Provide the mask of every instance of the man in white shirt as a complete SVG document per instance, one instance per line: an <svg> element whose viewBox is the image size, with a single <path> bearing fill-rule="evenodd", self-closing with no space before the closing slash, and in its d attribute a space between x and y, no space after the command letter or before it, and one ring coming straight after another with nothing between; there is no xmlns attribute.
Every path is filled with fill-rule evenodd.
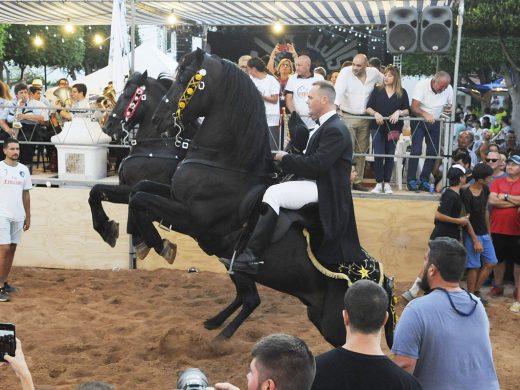
<svg viewBox="0 0 520 390"><path fill-rule="evenodd" d="M3 148L3 152L6 156L4 160L0 162L0 302L5 302L10 300L10 294L16 292L16 288L8 284L8 277L14 258L15 251L21 235L22 230L25 231L29 229L31 220L30 209L30 198L29 191L32 187L31 179L29 171L27 167L18 162L20 154L19 142L13 138L8 138L4 143Z"/></svg>
<svg viewBox="0 0 520 390"><path fill-rule="evenodd" d="M309 130L312 130L316 125L314 120L310 117L307 102L307 98L314 82L323 80L323 77L319 74L314 74L311 70L311 61L309 57L305 55L301 55L295 60L296 66L296 74L291 75L288 80L285 90L286 98L286 106L290 113L291 112L296 111L299 115Z"/></svg>
<svg viewBox="0 0 520 390"><path fill-rule="evenodd" d="M449 113L451 109L453 94L453 90L450 84L451 78L447 72L439 71L431 78L419 81L415 87L412 96L411 110L415 115L424 119L425 121L412 123L412 133L411 156L420 156L422 152L423 139L426 143L426 156L433 156L439 155L440 127L439 119L443 111ZM407 187L409 191L429 191L429 180L435 163L435 159L426 159L418 181L417 176L418 158L410 158L408 163L407 180Z"/></svg>
<svg viewBox="0 0 520 390"><path fill-rule="evenodd" d="M376 68L368 67L368 60L365 54L357 54L353 60L352 66L346 67L341 70L336 81L335 87L336 91L336 99L335 104L340 110L340 116L349 130L352 137L354 148L354 153L360 153L364 154L368 152L370 141L370 119L365 119L347 118L347 116L358 115L366 115L366 106L371 93L377 83L383 83L384 76ZM358 173L352 188L361 191L369 191L362 184L364 172L365 156L358 156L354 158L354 164Z"/></svg>
<svg viewBox="0 0 520 390"><path fill-rule="evenodd" d="M271 150L280 150L281 141L280 138L280 114L279 99L280 85L276 79L267 73L267 69L265 63L259 58L252 58L247 63L247 71L261 95L265 105L266 117L269 130L269 139Z"/></svg>
<svg viewBox="0 0 520 390"><path fill-rule="evenodd" d="M91 109L87 96L87 89L86 85L81 83L77 83L72 86L71 95L71 99L73 103L71 107L73 109L77 109L84 108ZM66 111L61 111L60 113L61 117L65 120L72 120L74 113ZM81 116L90 115L90 112L83 114L80 112L75 114Z"/></svg>

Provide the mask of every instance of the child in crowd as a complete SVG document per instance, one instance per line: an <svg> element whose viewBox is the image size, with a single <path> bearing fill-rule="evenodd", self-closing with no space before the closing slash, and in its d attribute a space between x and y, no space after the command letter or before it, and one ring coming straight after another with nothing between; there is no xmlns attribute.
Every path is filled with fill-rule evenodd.
<svg viewBox="0 0 520 390"><path fill-rule="evenodd" d="M488 164L478 163L473 170L473 183L468 187L462 190L461 195L465 210L470 216L470 222L467 229L464 233L464 243L467 253L467 288L468 292L473 293L480 298L483 304L487 304L487 301L480 296L479 288L488 277L498 261L495 252L490 235L490 228L489 210L487 204L490 191L488 185L492 179L493 170ZM481 268L481 259L482 257L483 263Z"/></svg>
<svg viewBox="0 0 520 390"><path fill-rule="evenodd" d="M461 188L466 182L466 168L459 164L454 164L448 171L447 175L449 182L449 187L445 190L441 196L440 203L435 215L435 227L430 236L430 240L440 237L450 237L461 241L461 229L469 224L469 216L463 216L463 205L460 193ZM406 301L411 301L417 297L420 289L423 271L422 268L418 276L410 289L405 291L402 295Z"/></svg>

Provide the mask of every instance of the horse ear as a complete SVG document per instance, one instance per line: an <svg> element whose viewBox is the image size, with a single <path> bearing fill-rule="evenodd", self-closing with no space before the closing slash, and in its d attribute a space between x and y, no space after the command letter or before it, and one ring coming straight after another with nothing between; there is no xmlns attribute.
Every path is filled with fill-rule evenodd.
<svg viewBox="0 0 520 390"><path fill-rule="evenodd" d="M202 62L204 58L205 53L202 49L198 48L197 47L196 54L197 62Z"/></svg>
<svg viewBox="0 0 520 390"><path fill-rule="evenodd" d="M142 82L143 81L146 80L148 76L147 71L148 70L145 70L141 77Z"/></svg>

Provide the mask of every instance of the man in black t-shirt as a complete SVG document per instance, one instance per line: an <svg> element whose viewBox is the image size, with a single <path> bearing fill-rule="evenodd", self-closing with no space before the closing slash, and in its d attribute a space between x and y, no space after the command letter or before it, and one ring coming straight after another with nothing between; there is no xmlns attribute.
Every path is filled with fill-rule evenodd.
<svg viewBox="0 0 520 390"><path fill-rule="evenodd" d="M382 329L388 317L387 312L388 298L384 289L374 282L367 280L359 280L352 285L345 294L343 316L347 334L346 344L340 347L318 356L316 360L316 375L311 390L344 390L348 389L357 390L367 389L374 390L412 389L414 390L422 388L418 380L399 367L383 354L380 346Z"/></svg>

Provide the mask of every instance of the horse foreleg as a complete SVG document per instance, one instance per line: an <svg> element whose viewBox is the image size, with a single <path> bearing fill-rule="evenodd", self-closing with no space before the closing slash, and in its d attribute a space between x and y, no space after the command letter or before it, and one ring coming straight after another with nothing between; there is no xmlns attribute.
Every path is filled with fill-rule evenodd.
<svg viewBox="0 0 520 390"><path fill-rule="evenodd" d="M102 201L107 201L113 203L124 204L128 204L129 195L131 191L131 187L126 185L114 185L96 184L91 190L89 196L89 201L92 217L93 227L100 235L111 247L115 246L119 233L119 223L109 219L104 210L102 205Z"/></svg>
<svg viewBox="0 0 520 390"><path fill-rule="evenodd" d="M217 337L218 338L224 338L228 339L231 338L241 325L260 304L261 302L257 289L255 281L245 276L235 274L232 278L237 290L237 297L235 300L240 299L242 303L242 308L235 318L229 323ZM228 318L232 313L234 310L229 313ZM227 318L226 316L223 321Z"/></svg>
<svg viewBox="0 0 520 390"><path fill-rule="evenodd" d="M158 254L162 255L163 247L163 240L156 229L153 224L154 221L159 221L174 231L186 234L189 234L190 228L192 224L189 212L185 206L181 203L172 199L140 191L132 194L129 204L128 231L131 235L137 232L147 246L154 249ZM169 256L167 259L170 263L173 262L174 256Z"/></svg>

